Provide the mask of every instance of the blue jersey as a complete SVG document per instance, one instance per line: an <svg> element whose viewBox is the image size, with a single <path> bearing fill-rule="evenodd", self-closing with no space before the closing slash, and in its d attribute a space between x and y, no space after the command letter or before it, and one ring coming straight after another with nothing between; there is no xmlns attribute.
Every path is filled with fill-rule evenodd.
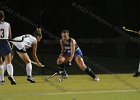
<svg viewBox="0 0 140 100"><path fill-rule="evenodd" d="M71 48L70 41L71 43L71 38L68 38L70 39L66 42L64 42L62 41L64 49L64 54L70 56L71 54ZM74 58L78 56L79 54L82 58L83 56L82 52L77 43L75 45L75 49Z"/></svg>

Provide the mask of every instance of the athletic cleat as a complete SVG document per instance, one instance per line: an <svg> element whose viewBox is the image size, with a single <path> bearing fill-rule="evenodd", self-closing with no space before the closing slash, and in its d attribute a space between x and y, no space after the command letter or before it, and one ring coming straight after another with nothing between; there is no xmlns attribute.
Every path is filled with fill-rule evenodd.
<svg viewBox="0 0 140 100"><path fill-rule="evenodd" d="M59 82L62 82L64 79L63 75L61 75L59 79Z"/></svg>
<svg viewBox="0 0 140 100"><path fill-rule="evenodd" d="M68 74L64 74L66 75L61 75L59 79L59 82L61 82L68 77Z"/></svg>
<svg viewBox="0 0 140 100"><path fill-rule="evenodd" d="M45 80L46 81L47 81L51 78L52 78L58 74L58 72L55 72L54 74L48 77L46 75Z"/></svg>
<svg viewBox="0 0 140 100"><path fill-rule="evenodd" d="M94 79L92 80L99 81L99 77L94 77L96 78L92 78Z"/></svg>
<svg viewBox="0 0 140 100"><path fill-rule="evenodd" d="M5 83L5 81L3 79L1 82L0 80L0 85L4 85Z"/></svg>
<svg viewBox="0 0 140 100"><path fill-rule="evenodd" d="M63 71L59 71L59 73L61 76L62 77L65 79L69 76L68 75L66 71L65 70Z"/></svg>
<svg viewBox="0 0 140 100"><path fill-rule="evenodd" d="M68 75L66 71L65 70L63 71L59 71L60 76L61 75L59 79L59 82L61 82L68 77Z"/></svg>
<svg viewBox="0 0 140 100"><path fill-rule="evenodd" d="M68 74L66 72L62 75L61 75L64 79L68 78Z"/></svg>
<svg viewBox="0 0 140 100"><path fill-rule="evenodd" d="M137 71L133 76L133 77L137 77L140 76L140 72Z"/></svg>
<svg viewBox="0 0 140 100"><path fill-rule="evenodd" d="M27 76L27 81L29 81L31 83L36 83L34 79L30 76Z"/></svg>
<svg viewBox="0 0 140 100"><path fill-rule="evenodd" d="M14 78L10 76L8 76L8 78L11 83L11 85L16 85L16 82Z"/></svg>

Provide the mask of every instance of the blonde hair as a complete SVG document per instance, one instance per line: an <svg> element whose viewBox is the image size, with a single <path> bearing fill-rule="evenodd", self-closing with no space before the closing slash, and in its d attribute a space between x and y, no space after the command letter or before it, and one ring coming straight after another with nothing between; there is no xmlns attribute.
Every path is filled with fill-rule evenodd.
<svg viewBox="0 0 140 100"><path fill-rule="evenodd" d="M41 28L37 28L35 32L34 31L34 36L37 37L37 36L42 37L42 35Z"/></svg>

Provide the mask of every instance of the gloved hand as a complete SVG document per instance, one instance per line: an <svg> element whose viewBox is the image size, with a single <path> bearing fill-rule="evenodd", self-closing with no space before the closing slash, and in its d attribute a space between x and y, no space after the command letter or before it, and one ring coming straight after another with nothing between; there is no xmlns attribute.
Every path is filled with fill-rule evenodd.
<svg viewBox="0 0 140 100"><path fill-rule="evenodd" d="M66 64L66 66L70 67L72 65L70 61L69 60Z"/></svg>

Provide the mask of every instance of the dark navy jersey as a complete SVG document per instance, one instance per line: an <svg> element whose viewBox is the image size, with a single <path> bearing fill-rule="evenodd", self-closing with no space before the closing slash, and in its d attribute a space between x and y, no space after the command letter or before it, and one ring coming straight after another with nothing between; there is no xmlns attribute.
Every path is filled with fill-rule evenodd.
<svg viewBox="0 0 140 100"><path fill-rule="evenodd" d="M72 38L68 38L70 39L66 42L65 43L62 39L62 41L64 48L64 54L70 56L71 54L71 47L70 43L72 40ZM75 47L74 58L78 56L78 55L82 57L83 57L83 56L82 52L77 43L76 42Z"/></svg>
<svg viewBox="0 0 140 100"><path fill-rule="evenodd" d="M71 45L70 44L72 40L72 38L68 38L70 39L66 42L65 43L62 39L63 48L64 46L64 51L70 51L71 49ZM77 43L75 45L75 49L76 51L79 47Z"/></svg>

